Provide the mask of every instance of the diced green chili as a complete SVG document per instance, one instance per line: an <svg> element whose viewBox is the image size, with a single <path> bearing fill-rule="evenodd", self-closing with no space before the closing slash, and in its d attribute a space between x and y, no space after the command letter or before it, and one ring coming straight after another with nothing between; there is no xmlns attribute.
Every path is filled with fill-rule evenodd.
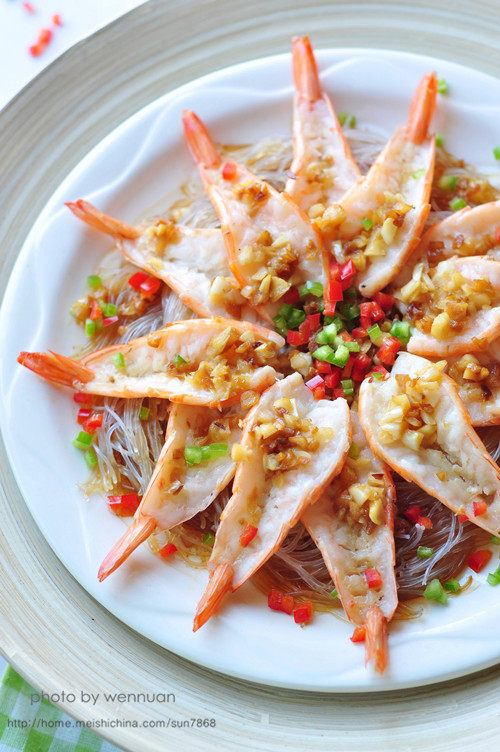
<svg viewBox="0 0 500 752"><path fill-rule="evenodd" d="M139 419L143 421L148 420L150 413L150 408L145 406L141 406L139 413Z"/></svg>
<svg viewBox="0 0 500 752"><path fill-rule="evenodd" d="M111 357L111 359L116 368L124 368L125 366L125 362L124 358L123 353L119 352L118 353L114 353Z"/></svg>
<svg viewBox="0 0 500 752"><path fill-rule="evenodd" d="M451 579L444 582L444 588L449 592L456 593L460 591L461 590L461 586L458 580L456 579Z"/></svg>
<svg viewBox="0 0 500 752"><path fill-rule="evenodd" d="M75 447L83 451L88 450L92 443L93 438L92 434L90 434L84 431L80 431L76 437L72 442Z"/></svg>
<svg viewBox="0 0 500 752"><path fill-rule="evenodd" d="M419 558L426 559L431 557L434 553L434 549L429 547L423 546L418 546L417 551L417 555Z"/></svg>
<svg viewBox="0 0 500 752"><path fill-rule="evenodd" d="M323 286L320 282L312 281L307 281L305 284L299 287L299 296L302 298L309 294L310 294L316 297L323 297Z"/></svg>
<svg viewBox="0 0 500 752"><path fill-rule="evenodd" d="M85 335L88 337L92 337L95 335L96 329L96 322L93 320L89 318L88 317L85 321Z"/></svg>
<svg viewBox="0 0 500 752"><path fill-rule="evenodd" d="M449 203L449 205L452 211L457 211L467 206L466 202L461 198L457 196L455 196Z"/></svg>
<svg viewBox="0 0 500 752"><path fill-rule="evenodd" d="M95 290L102 286L102 282L101 278L97 275L89 275L87 278L87 285L93 290Z"/></svg>
<svg viewBox="0 0 500 752"><path fill-rule="evenodd" d="M438 185L440 189L452 191L455 190L456 185L457 181L457 177L450 175L444 175L439 178Z"/></svg>
<svg viewBox="0 0 500 752"><path fill-rule="evenodd" d="M432 579L430 583L427 586L424 592L424 597L430 600L435 600L439 602L444 605L447 601L447 595L443 587L438 579Z"/></svg>
<svg viewBox="0 0 500 752"><path fill-rule="evenodd" d="M411 338L411 328L409 323L404 321L394 321L390 329L389 333L396 338L401 342L402 346L406 346Z"/></svg>

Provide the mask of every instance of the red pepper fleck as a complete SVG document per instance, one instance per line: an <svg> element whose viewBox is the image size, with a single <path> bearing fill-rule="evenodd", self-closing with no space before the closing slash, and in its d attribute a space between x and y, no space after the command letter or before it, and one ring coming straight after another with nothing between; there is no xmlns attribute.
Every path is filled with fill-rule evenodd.
<svg viewBox="0 0 500 752"><path fill-rule="evenodd" d="M404 515L412 522L416 524L421 516L421 509L419 505L413 504L408 507L404 512Z"/></svg>
<svg viewBox="0 0 500 752"><path fill-rule="evenodd" d="M92 413L83 425L85 431L90 434L94 434L97 428L101 428L103 421L103 413Z"/></svg>
<svg viewBox="0 0 500 752"><path fill-rule="evenodd" d="M338 281L334 280L330 280L327 286L326 299L331 303L342 301L343 297L342 285Z"/></svg>
<svg viewBox="0 0 500 752"><path fill-rule="evenodd" d="M102 318L102 311L97 301L93 299L92 298L90 305L90 319L94 321Z"/></svg>
<svg viewBox="0 0 500 752"><path fill-rule="evenodd" d="M384 318L385 314L380 304L375 301L371 303L371 317L372 321L376 322Z"/></svg>
<svg viewBox="0 0 500 752"><path fill-rule="evenodd" d="M294 608L293 613L294 621L298 624L305 624L310 622L312 617L313 610L311 600L303 603L299 604Z"/></svg>
<svg viewBox="0 0 500 752"><path fill-rule="evenodd" d="M333 368L332 364L328 363L329 362L316 360L314 362L314 366L317 372L320 373L324 374L328 374L332 373L332 368Z"/></svg>
<svg viewBox="0 0 500 752"><path fill-rule="evenodd" d="M309 337L302 333L298 331L292 330L287 331L287 343L294 346L298 346L306 344L308 341Z"/></svg>
<svg viewBox="0 0 500 752"><path fill-rule="evenodd" d="M367 568L365 571L365 575L366 579L369 589L380 589L382 583L382 579L380 574L378 570L373 568Z"/></svg>
<svg viewBox="0 0 500 752"><path fill-rule="evenodd" d="M252 525L248 524L243 530L240 536L239 540L241 547L247 547L252 540L257 536L258 528Z"/></svg>
<svg viewBox="0 0 500 752"><path fill-rule="evenodd" d="M458 517L459 522L462 524L463 524L468 521L469 517L465 514L459 514Z"/></svg>
<svg viewBox="0 0 500 752"><path fill-rule="evenodd" d="M316 314L311 314L307 316L306 320L307 322L308 320L311 333L316 331L320 326L320 313L314 313Z"/></svg>
<svg viewBox="0 0 500 752"><path fill-rule="evenodd" d="M352 330L352 334L355 339L362 339L367 337L368 333L366 329L362 327L357 327Z"/></svg>
<svg viewBox="0 0 500 752"><path fill-rule="evenodd" d="M473 506L474 516L480 516L484 515L488 511L488 507L486 502L483 500L478 500L480 501L475 501L473 502Z"/></svg>
<svg viewBox="0 0 500 752"><path fill-rule="evenodd" d="M313 396L315 400L320 400L324 398L325 396L325 385L323 385L316 387L313 391Z"/></svg>
<svg viewBox="0 0 500 752"><path fill-rule="evenodd" d="M174 543L167 543L166 545L162 547L159 551L160 555L164 558L166 558L172 555L178 550Z"/></svg>
<svg viewBox="0 0 500 752"><path fill-rule="evenodd" d="M353 634L350 639L353 643L364 642L365 640L365 628L366 627L362 626L360 627L356 627L354 630Z"/></svg>
<svg viewBox="0 0 500 752"><path fill-rule="evenodd" d="M73 396L74 403L75 402L81 404L89 405L92 404L93 400L93 395L81 392L75 392Z"/></svg>
<svg viewBox="0 0 500 752"><path fill-rule="evenodd" d="M393 365L395 361L395 357L401 346L400 340L394 337L387 335L382 339L382 345L378 351L377 356L382 363L389 365Z"/></svg>
<svg viewBox="0 0 500 752"><path fill-rule="evenodd" d="M336 389L340 383L341 377L341 369L337 367L332 368L332 372L325 377L325 385L330 389Z"/></svg>
<svg viewBox="0 0 500 752"><path fill-rule="evenodd" d="M283 301L289 304L293 304L300 301L300 295L297 287L290 287L287 291L283 297Z"/></svg>
<svg viewBox="0 0 500 752"><path fill-rule="evenodd" d="M134 494L118 495L111 495L107 497L108 506L117 516L132 516L136 511L139 505L139 498L137 494L133 493Z"/></svg>
<svg viewBox="0 0 500 752"><path fill-rule="evenodd" d="M433 525L432 521L429 517L423 516L419 516L416 523L422 526L426 529L432 529Z"/></svg>
<svg viewBox="0 0 500 752"><path fill-rule="evenodd" d="M478 573L487 565L490 560L492 556L492 552L488 550L478 550L469 556L468 562L468 566L474 571Z"/></svg>
<svg viewBox="0 0 500 752"><path fill-rule="evenodd" d="M149 276L143 272L136 272L128 279L128 284L136 290L139 291L141 285Z"/></svg>
<svg viewBox="0 0 500 752"><path fill-rule="evenodd" d="M36 13L36 10L34 6L29 2L23 2L23 7L28 13L33 15L34 14Z"/></svg>
<svg viewBox="0 0 500 752"><path fill-rule="evenodd" d="M352 379L359 382L363 381L366 371L371 364L371 360L367 354L361 353L356 356L354 361L354 365L352 371Z"/></svg>
<svg viewBox="0 0 500 752"><path fill-rule="evenodd" d="M52 22L55 26L59 26L60 27L63 25L61 16L59 13L55 13L52 17Z"/></svg>
<svg viewBox="0 0 500 752"><path fill-rule="evenodd" d="M222 176L224 180L233 180L237 173L237 163L230 161L226 162L222 170Z"/></svg>
<svg viewBox="0 0 500 752"><path fill-rule="evenodd" d="M29 47L29 51L30 53L33 57L37 57L41 55L45 48L45 47L39 44L34 44Z"/></svg>
<svg viewBox="0 0 500 752"><path fill-rule="evenodd" d="M268 596L268 606L273 610L283 612L289 615L292 614L294 606L294 601L293 597L282 592L276 589L272 589Z"/></svg>
<svg viewBox="0 0 500 752"><path fill-rule="evenodd" d="M393 296L379 291L373 297L374 301L375 301L384 309L390 309L394 305L395 299Z"/></svg>
<svg viewBox="0 0 500 752"><path fill-rule="evenodd" d="M51 29L46 28L42 28L39 33L38 42L42 45L47 46L50 41L51 41L53 33Z"/></svg>
<svg viewBox="0 0 500 752"><path fill-rule="evenodd" d="M158 291L160 289L161 283L159 279L152 277L147 277L140 285L140 290L141 294L145 297L153 297Z"/></svg>
<svg viewBox="0 0 500 752"><path fill-rule="evenodd" d="M83 426L86 420L90 417L91 413L92 412L90 408L81 408L78 412L77 418L77 422L81 425Z"/></svg>
<svg viewBox="0 0 500 752"><path fill-rule="evenodd" d="M352 259L349 260L340 266L340 281L342 285L342 289L345 290L351 285L351 282L357 271L357 269Z"/></svg>

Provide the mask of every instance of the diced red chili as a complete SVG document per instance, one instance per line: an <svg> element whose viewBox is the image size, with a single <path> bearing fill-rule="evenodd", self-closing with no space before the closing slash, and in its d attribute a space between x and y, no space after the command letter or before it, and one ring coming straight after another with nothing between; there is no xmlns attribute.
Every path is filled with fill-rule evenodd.
<svg viewBox="0 0 500 752"><path fill-rule="evenodd" d="M500 243L500 226L498 226L495 231L495 242Z"/></svg>
<svg viewBox="0 0 500 752"><path fill-rule="evenodd" d="M324 315L333 317L335 314L336 306L336 302L331 302L325 299L324 314Z"/></svg>
<svg viewBox="0 0 500 752"><path fill-rule="evenodd" d="M373 373L378 373L382 374L384 380L389 377L389 373L385 367L381 365L376 365L372 370L370 375L375 374Z"/></svg>
<svg viewBox="0 0 500 752"><path fill-rule="evenodd" d="M143 272L136 272L128 279L128 284L136 290L139 291L141 285L149 276Z"/></svg>
<svg viewBox="0 0 500 752"><path fill-rule="evenodd" d="M418 524L422 526L426 529L432 529L433 525L432 521L429 517L423 516L419 516L416 524Z"/></svg>
<svg viewBox="0 0 500 752"><path fill-rule="evenodd" d="M62 23L62 18L60 14L59 13L55 13L52 17L52 21L55 26L59 26L60 28L63 24Z"/></svg>
<svg viewBox="0 0 500 752"><path fill-rule="evenodd" d="M373 297L374 301L375 301L384 309L390 309L394 305L395 299L393 296L379 291Z"/></svg>
<svg viewBox="0 0 500 752"><path fill-rule="evenodd" d="M289 330L287 333L287 343L294 346L298 346L306 344L308 341L309 337L299 331L293 330Z"/></svg>
<svg viewBox="0 0 500 752"><path fill-rule="evenodd" d="M334 280L330 280L327 285L326 297L329 303L337 302L342 301L343 297L342 286L338 281Z"/></svg>
<svg viewBox="0 0 500 752"><path fill-rule="evenodd" d="M103 319L103 327L106 327L118 322L118 316L111 316L113 317L108 317Z"/></svg>
<svg viewBox="0 0 500 752"><path fill-rule="evenodd" d="M384 318L385 314L380 304L375 301L371 302L371 318L374 323Z"/></svg>
<svg viewBox="0 0 500 752"><path fill-rule="evenodd" d="M351 282L357 271L357 269L352 259L350 259L340 266L340 281L342 285L342 289L345 290L350 286Z"/></svg>
<svg viewBox="0 0 500 752"><path fill-rule="evenodd" d="M367 568L365 571L365 575L366 579L369 589L380 589L382 583L382 579L380 574L378 570L373 568Z"/></svg>
<svg viewBox="0 0 500 752"><path fill-rule="evenodd" d="M343 367L342 372L342 376L345 380L351 377L351 375L355 360L355 355L351 354L345 366Z"/></svg>
<svg viewBox="0 0 500 752"><path fill-rule="evenodd" d="M335 399L344 397L344 392L342 388L335 388L333 391L333 395Z"/></svg>
<svg viewBox="0 0 500 752"><path fill-rule="evenodd" d="M284 295L282 299L285 303L293 304L299 302L300 298L299 291L297 287L290 287Z"/></svg>
<svg viewBox="0 0 500 752"><path fill-rule="evenodd" d="M325 377L325 385L330 389L335 389L340 384L341 376L342 372L340 368L336 367L332 368L332 372Z"/></svg>
<svg viewBox="0 0 500 752"><path fill-rule="evenodd" d="M308 380L305 384L311 391L313 391L317 388L324 385L324 379L319 375L315 375L314 377Z"/></svg>
<svg viewBox="0 0 500 752"><path fill-rule="evenodd" d="M293 597L282 592L276 589L272 589L268 596L268 606L273 610L283 612L289 615L292 614L294 606L294 601Z"/></svg>
<svg viewBox="0 0 500 752"><path fill-rule="evenodd" d="M488 550L478 550L469 556L468 562L468 566L474 571L478 573L487 565L490 560L492 556L492 552Z"/></svg>
<svg viewBox="0 0 500 752"><path fill-rule="evenodd" d="M93 299L91 300L90 309L90 319L94 321L102 318L102 311L97 301Z"/></svg>
<svg viewBox="0 0 500 752"><path fill-rule="evenodd" d="M92 412L90 408L81 408L78 412L77 418L77 422L81 425L83 426L86 421L90 416Z"/></svg>
<svg viewBox="0 0 500 752"><path fill-rule="evenodd" d="M87 433L91 434L95 433L96 429L102 426L103 420L103 413L93 413L86 421L83 425L84 429Z"/></svg>
<svg viewBox="0 0 500 752"><path fill-rule="evenodd" d="M339 281L340 279L340 267L338 263L333 261L330 265L329 272L329 279L331 280L335 280Z"/></svg>
<svg viewBox="0 0 500 752"><path fill-rule="evenodd" d="M366 330L370 328L372 324L371 320L369 317L361 315L360 318L360 327Z"/></svg>
<svg viewBox="0 0 500 752"><path fill-rule="evenodd" d="M108 506L117 516L132 516L136 511L139 505L139 498L137 494L133 493L134 494L118 495L111 495L107 497Z"/></svg>
<svg viewBox="0 0 500 752"><path fill-rule="evenodd" d="M306 322L308 320L311 333L316 331L320 326L320 313L314 313L316 314L311 314L306 317Z"/></svg>
<svg viewBox="0 0 500 752"><path fill-rule="evenodd" d="M42 28L40 31L38 41L41 45L46 46L50 41L52 37L52 30L47 28Z"/></svg>
<svg viewBox="0 0 500 752"><path fill-rule="evenodd" d="M145 297L151 297L155 295L160 288L162 282L158 279L153 277L148 277L140 284L140 290L141 294Z"/></svg>
<svg viewBox="0 0 500 752"><path fill-rule="evenodd" d="M329 363L325 361L314 360L314 366L317 372L319 373L326 374L330 374L332 371L333 366Z"/></svg>
<svg viewBox="0 0 500 752"><path fill-rule="evenodd" d="M38 43L33 45L32 44L29 48L29 52L33 57L37 57L41 55L45 49L45 46Z"/></svg>
<svg viewBox="0 0 500 752"><path fill-rule="evenodd" d="M484 515L488 511L488 507L486 502L484 500L480 500L478 501L474 501L473 504L474 516L480 516Z"/></svg>
<svg viewBox="0 0 500 752"><path fill-rule="evenodd" d="M353 634L350 639L353 643L365 642L365 626L355 627Z"/></svg>
<svg viewBox="0 0 500 752"><path fill-rule="evenodd" d="M413 504L408 507L404 512L404 515L412 522L416 524L421 516L421 509L419 505Z"/></svg>
<svg viewBox="0 0 500 752"><path fill-rule="evenodd" d="M320 400L324 398L325 396L325 386L324 384L317 387L313 390L313 396L315 400Z"/></svg>
<svg viewBox="0 0 500 752"><path fill-rule="evenodd" d="M360 316L371 321L371 302L364 302L360 304Z"/></svg>
<svg viewBox="0 0 500 752"><path fill-rule="evenodd" d="M393 365L395 361L395 357L401 346L400 340L387 334L382 341L382 345L377 352L377 356L382 363L389 365Z"/></svg>
<svg viewBox="0 0 500 752"><path fill-rule="evenodd" d="M311 600L300 604L294 607L293 613L294 621L298 624L305 624L310 622L312 617L313 609Z"/></svg>
<svg viewBox="0 0 500 752"><path fill-rule="evenodd" d="M160 555L164 558L166 558L172 555L178 550L174 543L167 543L166 545L162 547L159 551Z"/></svg>
<svg viewBox="0 0 500 752"><path fill-rule="evenodd" d="M467 515L465 514L459 514L458 517L459 522L462 524L466 523L468 520L469 519Z"/></svg>
<svg viewBox="0 0 500 752"><path fill-rule="evenodd" d="M73 399L76 403L89 405L92 404L93 400L93 396L90 394L85 393L81 392L75 392L73 396Z"/></svg>
<svg viewBox="0 0 500 752"><path fill-rule="evenodd" d="M306 338L306 342L308 342L311 335L311 327L310 322L306 319L298 326L298 331L302 336Z"/></svg>
<svg viewBox="0 0 500 752"><path fill-rule="evenodd" d="M222 170L222 176L224 180L233 180L237 173L237 165L235 162L229 161L224 166Z"/></svg>
<svg viewBox="0 0 500 752"><path fill-rule="evenodd" d="M366 371L371 364L371 360L368 355L361 353L356 356L353 367L352 372L352 380L361 382L364 379Z"/></svg>
<svg viewBox="0 0 500 752"><path fill-rule="evenodd" d="M23 8L30 14L34 14L36 11L35 7L29 2L23 2Z"/></svg>
<svg viewBox="0 0 500 752"><path fill-rule="evenodd" d="M362 339L367 337L368 333L366 329L362 327L357 327L352 330L352 334L355 339Z"/></svg>
<svg viewBox="0 0 500 752"><path fill-rule="evenodd" d="M241 534L239 540L241 547L247 547L253 539L254 539L258 532L258 528L252 525L246 525Z"/></svg>

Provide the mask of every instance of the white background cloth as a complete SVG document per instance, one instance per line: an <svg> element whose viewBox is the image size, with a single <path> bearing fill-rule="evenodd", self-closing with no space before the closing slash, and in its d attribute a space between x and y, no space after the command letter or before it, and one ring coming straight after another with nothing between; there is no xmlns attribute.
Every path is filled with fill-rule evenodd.
<svg viewBox="0 0 500 752"><path fill-rule="evenodd" d="M23 7L23 0L0 0L0 108L4 107L25 85L57 57L77 42L126 12L141 4L145 0L30 0L36 12L32 15ZM39 31L42 27L52 28L54 33L50 43L43 54L38 57L31 57L28 47L36 42ZM51 19L56 12L60 14L63 26L54 28ZM5 668L5 661L0 654L0 676Z"/></svg>

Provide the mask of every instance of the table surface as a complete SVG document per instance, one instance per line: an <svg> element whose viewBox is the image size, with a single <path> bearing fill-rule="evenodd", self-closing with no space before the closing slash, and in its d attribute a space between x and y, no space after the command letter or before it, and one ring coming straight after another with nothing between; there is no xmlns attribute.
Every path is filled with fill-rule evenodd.
<svg viewBox="0 0 500 752"><path fill-rule="evenodd" d="M28 11L23 0L0 0L0 109L39 73L56 58L74 44L133 8L142 4L143 0L87 0L30 0L34 12ZM35 43L41 27L55 29L50 43L42 55L33 58L28 48ZM56 12L60 14L63 26L55 28L51 19ZM0 676L7 665L4 658L0 654Z"/></svg>

